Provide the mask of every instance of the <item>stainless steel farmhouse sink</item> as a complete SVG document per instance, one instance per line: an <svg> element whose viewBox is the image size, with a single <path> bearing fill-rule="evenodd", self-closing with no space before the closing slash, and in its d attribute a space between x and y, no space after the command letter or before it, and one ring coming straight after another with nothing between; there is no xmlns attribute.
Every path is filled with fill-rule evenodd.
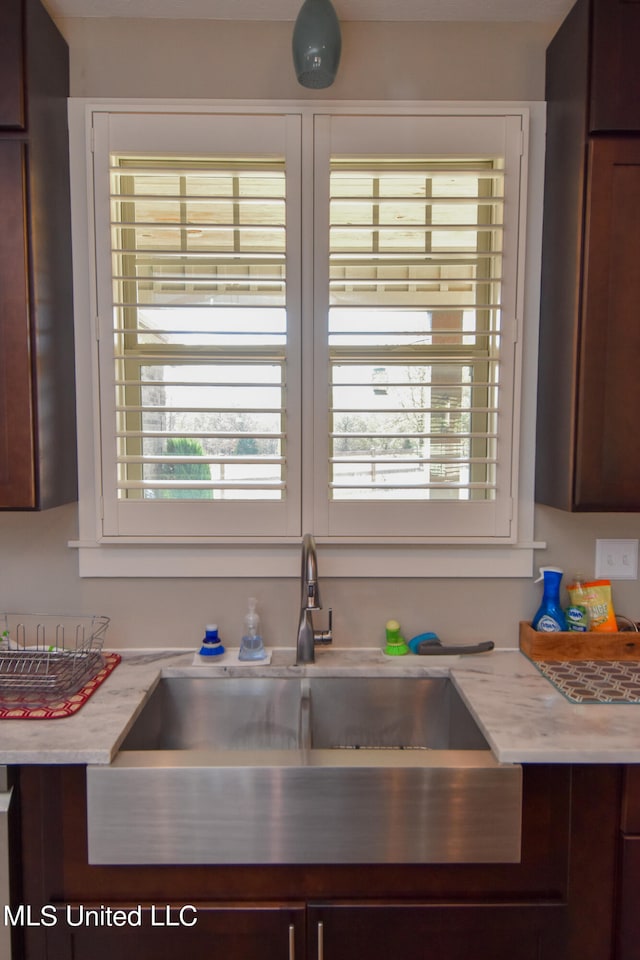
<svg viewBox="0 0 640 960"><path fill-rule="evenodd" d="M87 770L89 861L98 864L360 863L409 862L516 862L520 857L521 767L498 763L449 678L285 677L161 678L110 766L91 765Z"/></svg>

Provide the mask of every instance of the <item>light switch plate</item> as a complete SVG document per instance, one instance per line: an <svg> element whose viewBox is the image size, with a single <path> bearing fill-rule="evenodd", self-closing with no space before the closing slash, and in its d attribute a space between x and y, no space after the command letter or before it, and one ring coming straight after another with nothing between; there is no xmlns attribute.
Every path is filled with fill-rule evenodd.
<svg viewBox="0 0 640 960"><path fill-rule="evenodd" d="M638 539L596 539L595 574L597 579L638 579Z"/></svg>

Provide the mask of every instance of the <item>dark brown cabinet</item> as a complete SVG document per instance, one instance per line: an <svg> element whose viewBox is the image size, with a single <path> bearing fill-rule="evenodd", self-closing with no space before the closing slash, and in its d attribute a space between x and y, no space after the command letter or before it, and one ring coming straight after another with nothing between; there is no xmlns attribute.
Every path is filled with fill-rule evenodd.
<svg viewBox="0 0 640 960"><path fill-rule="evenodd" d="M5 0L0 9L0 129L24 129L23 68L23 18L22 3Z"/></svg>
<svg viewBox="0 0 640 960"><path fill-rule="evenodd" d="M578 452L574 493L576 505L597 510L601 507L633 511L640 510L640 487L637 480L640 463L640 431L637 426L640 407L640 379L637 374L640 357L640 270L640 139L606 137L589 142L585 233L587 240L584 253L581 346L578 369L576 448Z"/></svg>
<svg viewBox="0 0 640 960"><path fill-rule="evenodd" d="M638 909L638 899L640 887L640 766L626 767L624 780L621 827L620 871L619 894L619 917L616 925L617 937L616 960L636 960L640 950L640 913Z"/></svg>
<svg viewBox="0 0 640 960"><path fill-rule="evenodd" d="M118 912L106 912L103 904L90 905L85 903L58 909L55 926L49 931L47 942L48 956L78 960L113 960L115 955L121 960L172 960L184 956L192 960L293 960L304 957L305 913L301 905L281 904L208 906L199 904L197 910L188 904L171 908L167 905L128 906Z"/></svg>
<svg viewBox="0 0 640 960"><path fill-rule="evenodd" d="M536 474L536 500L569 511L640 511L640 432L637 428L640 394L637 372L640 355L640 322L637 305L640 300L640 93L640 4L606 0L579 0L547 50L547 144L545 184Z"/></svg>
<svg viewBox="0 0 640 960"><path fill-rule="evenodd" d="M15 902L30 905L35 924L21 926L22 949L13 960L98 960L116 955L123 960L168 960L183 955L194 960L350 960L354 957L457 960L610 960L615 918L614 898L622 769L616 767L534 765L523 768L522 854L520 863L224 866L92 866L87 859L85 770L79 767L23 767L16 781L22 820L19 853L24 875ZM104 923L79 924L79 909L141 910L141 921L118 927ZM37 924L42 909L55 912L55 923ZM163 925L168 907L174 925ZM184 926L179 923L180 909L186 909ZM190 927L194 907L199 921ZM152 924L154 906L159 923Z"/></svg>
<svg viewBox="0 0 640 960"><path fill-rule="evenodd" d="M0 7L0 509L40 509L76 499L75 406L68 135L67 125L68 47L39 0L4 0Z"/></svg>
<svg viewBox="0 0 640 960"><path fill-rule="evenodd" d="M369 960L388 960L393 957L400 957L404 960L423 960L430 957L439 960L499 960L556 960L563 956L565 940L561 907L552 905L543 908L538 904L507 904L490 906L480 903L450 905L398 904L393 905L345 904L310 905L307 913L308 935L307 960L351 960L355 957L365 957Z"/></svg>
<svg viewBox="0 0 640 960"><path fill-rule="evenodd" d="M617 941L616 960L637 960L640 950L640 915L638 911L638 892L640 888L640 836L626 836L622 838L620 864L619 921L617 925Z"/></svg>
<svg viewBox="0 0 640 960"><path fill-rule="evenodd" d="M640 131L640 60L638 53L640 34L640 0L592 0L592 26L590 34L591 51L589 131Z"/></svg>

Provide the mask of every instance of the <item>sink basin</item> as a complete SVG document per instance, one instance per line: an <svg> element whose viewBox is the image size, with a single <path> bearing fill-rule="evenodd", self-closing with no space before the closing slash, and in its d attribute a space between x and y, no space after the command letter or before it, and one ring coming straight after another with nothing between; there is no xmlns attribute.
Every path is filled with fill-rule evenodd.
<svg viewBox="0 0 640 960"><path fill-rule="evenodd" d="M96 864L195 863L516 862L520 857L521 767L497 762L452 682L448 678L258 677L173 677L160 680L110 765L87 768L89 861Z"/></svg>
<svg viewBox="0 0 640 960"><path fill-rule="evenodd" d="M182 678L162 678L123 744L120 750L192 750L197 749L236 750L296 749L300 747L301 693L301 679L281 678Z"/></svg>
<svg viewBox="0 0 640 960"><path fill-rule="evenodd" d="M256 678L166 678L161 680L123 744L121 750L256 750L365 748L487 750L488 745L449 679L445 678Z"/></svg>

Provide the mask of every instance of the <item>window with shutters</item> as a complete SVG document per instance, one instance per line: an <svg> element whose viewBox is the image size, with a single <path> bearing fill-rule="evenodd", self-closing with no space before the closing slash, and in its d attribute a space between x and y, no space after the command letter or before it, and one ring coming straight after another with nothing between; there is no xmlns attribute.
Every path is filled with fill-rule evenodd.
<svg viewBox="0 0 640 960"><path fill-rule="evenodd" d="M177 112L83 107L82 119L93 131L86 179L89 200L87 244L96 282L85 291L98 323L91 378L95 430L80 430L92 468L86 468L80 544L151 546L166 550L177 545L292 544L307 530L331 544L509 546L522 541L521 440L521 378L527 154L527 109L402 109L390 115L372 109L294 108L246 112L225 108ZM79 343L86 338L86 318L78 311ZM79 407L88 407L80 377Z"/></svg>

